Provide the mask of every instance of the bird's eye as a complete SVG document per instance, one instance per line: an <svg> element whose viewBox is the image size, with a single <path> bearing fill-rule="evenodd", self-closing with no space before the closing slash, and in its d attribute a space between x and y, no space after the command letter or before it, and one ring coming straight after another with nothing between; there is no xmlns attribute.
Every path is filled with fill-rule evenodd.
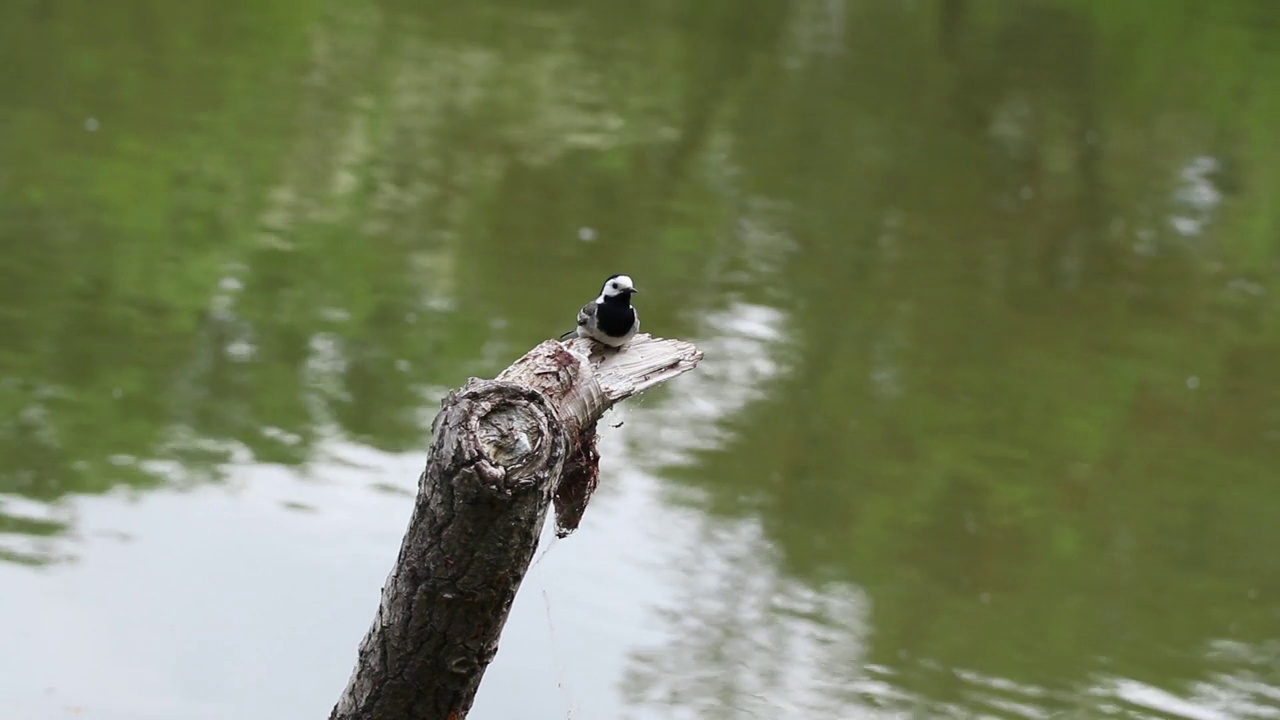
<svg viewBox="0 0 1280 720"><path fill-rule="evenodd" d="M610 287L615 290L619 287L617 283L613 282L614 283L610 283Z"/></svg>

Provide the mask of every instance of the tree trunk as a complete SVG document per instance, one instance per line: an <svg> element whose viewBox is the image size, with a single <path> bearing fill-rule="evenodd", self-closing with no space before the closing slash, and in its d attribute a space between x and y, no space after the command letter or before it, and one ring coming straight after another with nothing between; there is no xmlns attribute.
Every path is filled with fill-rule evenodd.
<svg viewBox="0 0 1280 720"><path fill-rule="evenodd" d="M492 380L473 379L446 397L432 427L432 444L410 521L397 559L385 584L374 621L360 645L355 669L329 720L460 720L468 714L483 673L495 654L501 629L538 543L549 503L555 498L558 531L562 536L575 529L596 482L595 424L618 401L695 368L703 354L690 343L639 335L617 352L582 339L542 342Z"/></svg>

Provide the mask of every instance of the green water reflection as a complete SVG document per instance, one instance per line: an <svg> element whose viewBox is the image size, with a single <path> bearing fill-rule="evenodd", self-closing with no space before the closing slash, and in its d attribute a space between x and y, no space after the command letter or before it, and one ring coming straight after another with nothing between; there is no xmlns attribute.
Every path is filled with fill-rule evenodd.
<svg viewBox="0 0 1280 720"><path fill-rule="evenodd" d="M16 502L219 479L228 456L244 448L259 462L303 464L323 438L340 435L383 450L419 450L439 390L497 370L529 345L556 333L600 277L623 267L643 284L645 326L666 335L717 335L707 316L753 303L785 318L766 344L782 371L730 420L725 442L664 473L674 496L712 517L758 521L769 553L711 569L725 580L699 589L700 612L672 620L679 642L635 659L630 701L724 718L767 689L771 650L724 652L726 637L785 631L794 608L737 602L761 562L803 587L856 589L867 608L868 637L832 639L830 696L843 698L868 668L895 691L864 701L923 713L1090 716L1138 712L1095 693L1101 676L1131 678L1184 695L1225 680L1250 699L1228 715L1280 713L1280 307L1276 300L1280 219L1280 22L1272 3L1028 2L479 2L434 9L395 1L267 0L253 3L6 3L0 11L0 560L37 564L52 560L23 539L73 532L73 522L5 509ZM753 682L731 682L740 662L761 669ZM812 611L814 621L840 629L841 618ZM992 703L989 691L1017 701L1024 711Z"/></svg>

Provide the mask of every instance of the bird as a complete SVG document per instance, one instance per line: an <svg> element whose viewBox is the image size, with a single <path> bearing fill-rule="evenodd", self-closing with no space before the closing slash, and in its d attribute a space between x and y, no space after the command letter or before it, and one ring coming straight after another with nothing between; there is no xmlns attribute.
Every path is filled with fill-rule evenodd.
<svg viewBox="0 0 1280 720"><path fill-rule="evenodd" d="M588 303L578 312L576 328L562 335L559 339L564 340L571 336L588 337L607 346L617 348L631 340L640 327L638 312L631 304L631 296L638 292L631 278L624 274L615 274L606 279L598 297Z"/></svg>

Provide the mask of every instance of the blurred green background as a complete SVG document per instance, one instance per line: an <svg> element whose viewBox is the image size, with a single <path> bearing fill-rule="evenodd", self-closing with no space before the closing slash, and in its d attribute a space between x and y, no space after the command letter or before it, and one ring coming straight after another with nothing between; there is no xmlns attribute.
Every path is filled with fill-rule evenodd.
<svg viewBox="0 0 1280 720"><path fill-rule="evenodd" d="M0 599L0 709L9 717L319 717L341 690L400 536L439 395L472 375L489 377L538 341L559 334L608 273L634 276L646 331L698 341L709 353L701 369L621 411L627 425L608 431L602 492L578 535L554 544L522 594L472 718L1280 718L1280 30L1275 0L790 0L409 3L402 0L127 0L114 4L12 0L0 5ZM123 626L115 640L85 638Z"/></svg>

